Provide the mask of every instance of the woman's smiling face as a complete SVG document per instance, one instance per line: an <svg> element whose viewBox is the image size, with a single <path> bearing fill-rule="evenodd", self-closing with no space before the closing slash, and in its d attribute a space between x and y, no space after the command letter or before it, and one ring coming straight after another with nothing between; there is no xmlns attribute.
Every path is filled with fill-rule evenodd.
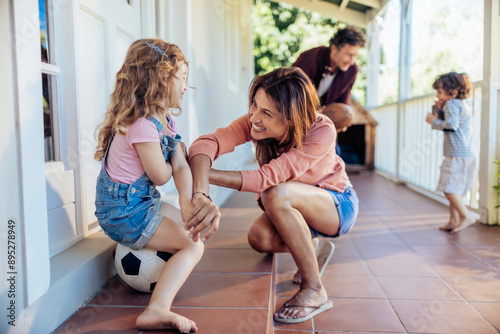
<svg viewBox="0 0 500 334"><path fill-rule="evenodd" d="M289 129L289 122L284 119L283 115L279 112L274 103L268 96L263 88L259 88L256 93L250 106L249 117L252 126L251 129L251 137L255 140L261 140L271 138L273 138L279 142L283 140L287 134Z"/></svg>

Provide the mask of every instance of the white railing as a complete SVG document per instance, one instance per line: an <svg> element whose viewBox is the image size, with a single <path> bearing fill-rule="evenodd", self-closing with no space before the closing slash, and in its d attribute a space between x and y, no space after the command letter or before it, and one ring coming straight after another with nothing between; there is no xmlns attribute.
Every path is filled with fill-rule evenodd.
<svg viewBox="0 0 500 334"><path fill-rule="evenodd" d="M443 158L442 154L443 146L443 132L432 130L429 124L425 122L425 116L431 109L434 99L434 93L424 96L408 99L401 104L401 129L398 142L397 127L398 105L397 103L374 108L369 111L378 123L376 131L375 156L375 167L389 175L406 183L441 197L444 197L435 191L440 172L439 168ZM478 153L480 145L479 134L481 115L481 87L475 83L472 96L467 101L471 106L473 114L474 125L473 143ZM477 176L466 199L468 206L472 209L478 209L479 184ZM399 144L399 157L397 148Z"/></svg>

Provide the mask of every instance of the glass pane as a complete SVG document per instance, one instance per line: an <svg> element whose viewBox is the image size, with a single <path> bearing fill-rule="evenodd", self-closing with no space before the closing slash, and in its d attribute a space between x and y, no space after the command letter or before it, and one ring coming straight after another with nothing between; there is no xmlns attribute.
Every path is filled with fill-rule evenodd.
<svg viewBox="0 0 500 334"><path fill-rule="evenodd" d="M380 73L378 79L378 105L382 105L397 102L398 98L399 82L399 51L400 29L400 8L398 0L391 0L384 15L375 19L380 28L379 35L380 57Z"/></svg>
<svg viewBox="0 0 500 334"><path fill-rule="evenodd" d="M55 159L54 147L53 124L53 112L52 89L52 76L46 74L42 74L43 100L43 109L44 131L44 139L45 157L45 161L54 161Z"/></svg>
<svg viewBox="0 0 500 334"><path fill-rule="evenodd" d="M40 27L40 31L41 53L41 62L50 63L49 59L48 34L47 19L48 15L47 10L47 2L44 0L39 0L39 5Z"/></svg>
<svg viewBox="0 0 500 334"><path fill-rule="evenodd" d="M483 0L420 0L413 2L413 8L411 76L412 83L411 96L420 96L424 94L433 92L432 85L437 75L452 71L468 73L472 81L482 80L483 50L483 4Z"/></svg>

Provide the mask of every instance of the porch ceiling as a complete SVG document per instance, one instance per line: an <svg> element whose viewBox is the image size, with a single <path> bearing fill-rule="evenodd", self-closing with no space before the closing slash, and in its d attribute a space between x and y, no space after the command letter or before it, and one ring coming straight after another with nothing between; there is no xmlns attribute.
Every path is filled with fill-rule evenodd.
<svg viewBox="0 0 500 334"><path fill-rule="evenodd" d="M280 0L280 2L284 2L299 8L317 12L327 17L338 19L345 22L365 29L368 25L390 0Z"/></svg>

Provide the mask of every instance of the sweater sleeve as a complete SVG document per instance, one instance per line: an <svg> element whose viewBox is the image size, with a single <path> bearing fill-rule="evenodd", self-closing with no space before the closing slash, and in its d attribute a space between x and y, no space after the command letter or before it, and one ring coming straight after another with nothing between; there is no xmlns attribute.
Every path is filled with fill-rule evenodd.
<svg viewBox="0 0 500 334"><path fill-rule="evenodd" d="M318 56L317 55L319 48L315 48L302 52L292 66L302 69L313 82L317 72L318 68L317 69L318 63L317 65L318 59L317 61Z"/></svg>
<svg viewBox="0 0 500 334"><path fill-rule="evenodd" d="M196 155L201 154L207 155L212 162L222 155L234 151L234 148L251 140L250 133L250 124L248 115L243 115L232 122L229 126L222 128L218 128L214 133L202 136L194 141L189 150L189 161Z"/></svg>
<svg viewBox="0 0 500 334"><path fill-rule="evenodd" d="M448 100L445 104L443 108L444 116L444 120L436 119L431 123L432 129L441 130L447 130L456 131L458 128L461 109L460 100L452 99L454 100Z"/></svg>
<svg viewBox="0 0 500 334"><path fill-rule="evenodd" d="M279 156L257 170L246 170L240 171L243 180L241 191L260 193L268 188L287 181L291 181L295 180L311 169L311 168L334 148L336 141L336 132L332 123L324 122L315 126L306 136L301 149L293 148Z"/></svg>

